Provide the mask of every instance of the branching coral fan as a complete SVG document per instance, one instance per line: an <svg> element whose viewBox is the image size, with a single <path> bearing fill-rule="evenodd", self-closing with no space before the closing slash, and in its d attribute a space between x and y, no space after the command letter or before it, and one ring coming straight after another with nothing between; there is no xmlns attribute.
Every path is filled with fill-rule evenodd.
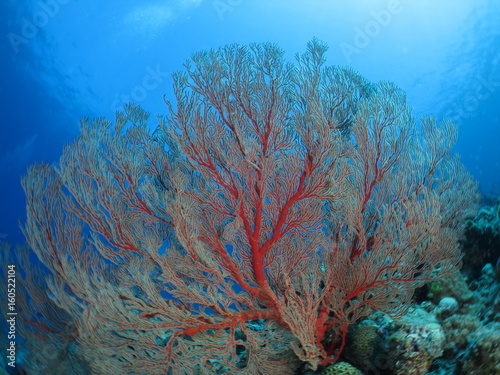
<svg viewBox="0 0 500 375"><path fill-rule="evenodd" d="M23 229L33 249L53 274L49 284L54 302L74 318L77 353L90 362L94 374L181 374L204 373L291 374L298 361L308 362L312 368L336 361L344 346L347 327L377 309L397 316L407 308L414 289L455 269L461 258L456 244L463 231L463 220L472 210L477 195L476 184L450 150L456 139L456 126L445 120L438 126L432 116L414 121L403 92L387 81L372 85L350 68L325 66L326 45L313 39L305 53L296 56L296 64L285 61L282 50L273 44L235 45L193 55L184 72L174 74L175 104L167 103L169 111L152 133L148 128L148 114L135 105L128 105L113 124L104 119L81 121L81 136L65 149L57 168L43 163L31 167L23 182L27 197L27 222Z"/></svg>

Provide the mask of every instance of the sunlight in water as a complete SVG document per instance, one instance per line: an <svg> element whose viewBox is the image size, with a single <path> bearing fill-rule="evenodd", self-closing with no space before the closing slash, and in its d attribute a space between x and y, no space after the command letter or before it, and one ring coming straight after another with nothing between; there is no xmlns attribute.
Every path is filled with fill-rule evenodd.
<svg viewBox="0 0 500 375"><path fill-rule="evenodd" d="M148 34L157 33L165 26L175 18L172 10L169 6L156 4L156 5L139 6L131 10L124 18L124 23L135 27L137 31Z"/></svg>

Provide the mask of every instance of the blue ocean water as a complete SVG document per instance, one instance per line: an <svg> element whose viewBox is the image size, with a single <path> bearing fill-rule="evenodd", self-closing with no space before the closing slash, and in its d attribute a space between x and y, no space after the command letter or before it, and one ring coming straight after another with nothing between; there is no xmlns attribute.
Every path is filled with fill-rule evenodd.
<svg viewBox="0 0 500 375"><path fill-rule="evenodd" d="M296 52L304 52L307 41L315 36L329 45L328 64L350 65L371 81L390 80L406 91L415 115L434 114L439 118L450 117L460 125L460 135L456 147L464 163L479 181L483 194L500 195L500 2L493 0L354 0L349 2L325 0L306 1L292 0L179 0L145 1L45 0L25 1L3 0L0 5L2 79L0 83L1 107L0 144L0 238L16 243L24 241L17 222L24 219L25 201L19 178L34 161L56 162L64 146L78 134L78 122L81 117L113 116L128 101L135 101L153 114L166 112L163 97L172 98L171 73L181 68L184 61L194 52L230 43L275 42L284 49L291 60Z"/></svg>

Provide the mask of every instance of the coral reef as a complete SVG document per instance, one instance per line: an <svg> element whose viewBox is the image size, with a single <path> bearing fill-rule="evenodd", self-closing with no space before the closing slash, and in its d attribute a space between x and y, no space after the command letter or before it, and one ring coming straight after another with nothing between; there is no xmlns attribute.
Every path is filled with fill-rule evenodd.
<svg viewBox="0 0 500 375"><path fill-rule="evenodd" d="M446 313L440 302L434 311L444 330L446 337L443 360L437 364L447 363L448 368L452 363L455 369L453 374L500 374L500 353L499 349L500 335L500 286L496 277L495 269L492 264L487 264L482 268L480 277L469 282L467 289L463 290L468 297L466 303L460 299L453 314ZM441 282L445 284L455 281L462 274L456 274L453 279L446 279ZM457 285L464 285L465 281L463 278ZM442 301L450 297L443 297Z"/></svg>
<svg viewBox="0 0 500 375"><path fill-rule="evenodd" d="M476 216L467 220L465 233L466 237L462 245L464 251L463 266L463 271L469 276L475 277L479 276L479 271L485 264L489 263L494 264L498 262L500 258L500 199L497 199L496 204L488 206L482 207Z"/></svg>
<svg viewBox="0 0 500 375"><path fill-rule="evenodd" d="M500 301L499 264L493 265L489 263L482 267L477 278L467 279L462 273L458 272L446 278L431 284L428 290L428 299L417 305L406 315L394 320L379 312L373 314L364 321L353 326L349 331L344 358L361 370L366 374L412 375L417 374L440 375L500 375Z"/></svg>
<svg viewBox="0 0 500 375"><path fill-rule="evenodd" d="M403 91L390 82L370 83L350 68L326 66L326 45L314 39L293 63L286 60L284 51L274 44L233 45L196 53L173 78L175 102L167 102L167 115L158 117L158 126L152 131L148 113L133 103L117 114L115 124L105 119L81 120L81 136L65 148L57 166L41 162L32 166L21 181L27 197L27 213L23 231L38 259L47 267L47 296L64 313L74 330L60 329L95 375L142 374L152 375L205 373L248 374L274 373L291 374L303 363L313 369L337 362L344 348L348 327L377 311L400 316L412 305L413 290L456 271L461 260L457 241L463 237L465 219L476 212L477 184L451 150L457 138L457 128L449 119L438 123L433 116L415 121ZM419 343L411 349L426 366L440 349L429 347L429 337L438 335L439 328L426 325L400 327ZM392 340L397 350L410 350L399 338ZM261 329L255 329L254 320L262 320ZM410 362L400 355L394 361Z"/></svg>
<svg viewBox="0 0 500 375"><path fill-rule="evenodd" d="M352 327L349 331L347 339L347 345L345 353L345 357L350 361L363 369L369 368L376 355L382 348L382 338L379 332L379 327L370 320L368 319L359 324Z"/></svg>
<svg viewBox="0 0 500 375"><path fill-rule="evenodd" d="M395 375L425 375L434 360L442 355L445 336L441 326L435 320L432 314L428 313L421 309L415 309L412 313L408 314L399 324L399 329L389 337L389 344L393 349L390 354L390 358L393 357L392 373Z"/></svg>
<svg viewBox="0 0 500 375"><path fill-rule="evenodd" d="M470 333L467 339L469 344L464 361L462 373L471 375L490 374L500 374L500 323L496 322L490 322L479 329Z"/></svg>
<svg viewBox="0 0 500 375"><path fill-rule="evenodd" d="M363 373L359 370L350 364L346 362L338 362L325 368L320 374L321 375L363 375Z"/></svg>
<svg viewBox="0 0 500 375"><path fill-rule="evenodd" d="M450 121L439 125L430 117L415 125L403 93L390 83L370 84L351 69L324 66L325 45L313 40L294 66L283 59L284 52L273 45L235 46L196 54L186 65L187 72L174 74L176 105L170 104L155 133L149 131L148 114L136 105L128 105L113 124L105 120L82 121L82 136L65 150L57 168L44 163L33 166L23 181L29 207L24 231L39 260L48 268L43 272L26 272L19 293L19 308L28 323L18 329L25 341L23 368L30 373L67 374L292 374L299 368L307 374L334 375L386 374L391 375L500 375L500 201L467 219L475 210L476 184L450 153L457 130ZM421 303L411 307L414 290L432 280L437 280L421 291ZM463 238L463 272L456 271L460 262L458 241Z"/></svg>
<svg viewBox="0 0 500 375"><path fill-rule="evenodd" d="M399 319L394 320L382 313L374 313L368 319L352 328L349 333L345 354L347 359L366 374L382 372L397 375L416 375L425 374L434 360L442 355L444 346L445 336L442 328L433 314L418 306L414 308L407 314Z"/></svg>
<svg viewBox="0 0 500 375"><path fill-rule="evenodd" d="M460 305L475 303L477 302L477 296L470 291L466 281L460 273L457 272L448 277L434 282L429 285L429 291L427 298L434 304L438 304L443 298L448 297L454 298Z"/></svg>

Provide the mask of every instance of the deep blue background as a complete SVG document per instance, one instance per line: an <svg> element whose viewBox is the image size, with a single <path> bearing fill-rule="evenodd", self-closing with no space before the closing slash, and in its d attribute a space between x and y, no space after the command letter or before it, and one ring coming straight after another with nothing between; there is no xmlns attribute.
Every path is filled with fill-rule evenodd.
<svg viewBox="0 0 500 375"><path fill-rule="evenodd" d="M452 117L460 126L460 136L456 149L469 169L480 182L482 192L500 194L500 2L493 0L338 0L174 0L170 1L94 0L2 0L0 7L1 67L0 96L0 238L16 243L23 240L17 223L24 218L25 202L19 178L34 161L56 162L64 145L78 135L78 120L83 116L112 116L127 101L135 101L152 113L164 113L163 95L172 96L170 75L194 52L227 44L271 41L280 44L291 60L296 52L303 52L308 40L315 36L330 45L329 64L351 65L371 81L391 80L408 92L409 102L417 116L433 113L440 117Z"/></svg>

